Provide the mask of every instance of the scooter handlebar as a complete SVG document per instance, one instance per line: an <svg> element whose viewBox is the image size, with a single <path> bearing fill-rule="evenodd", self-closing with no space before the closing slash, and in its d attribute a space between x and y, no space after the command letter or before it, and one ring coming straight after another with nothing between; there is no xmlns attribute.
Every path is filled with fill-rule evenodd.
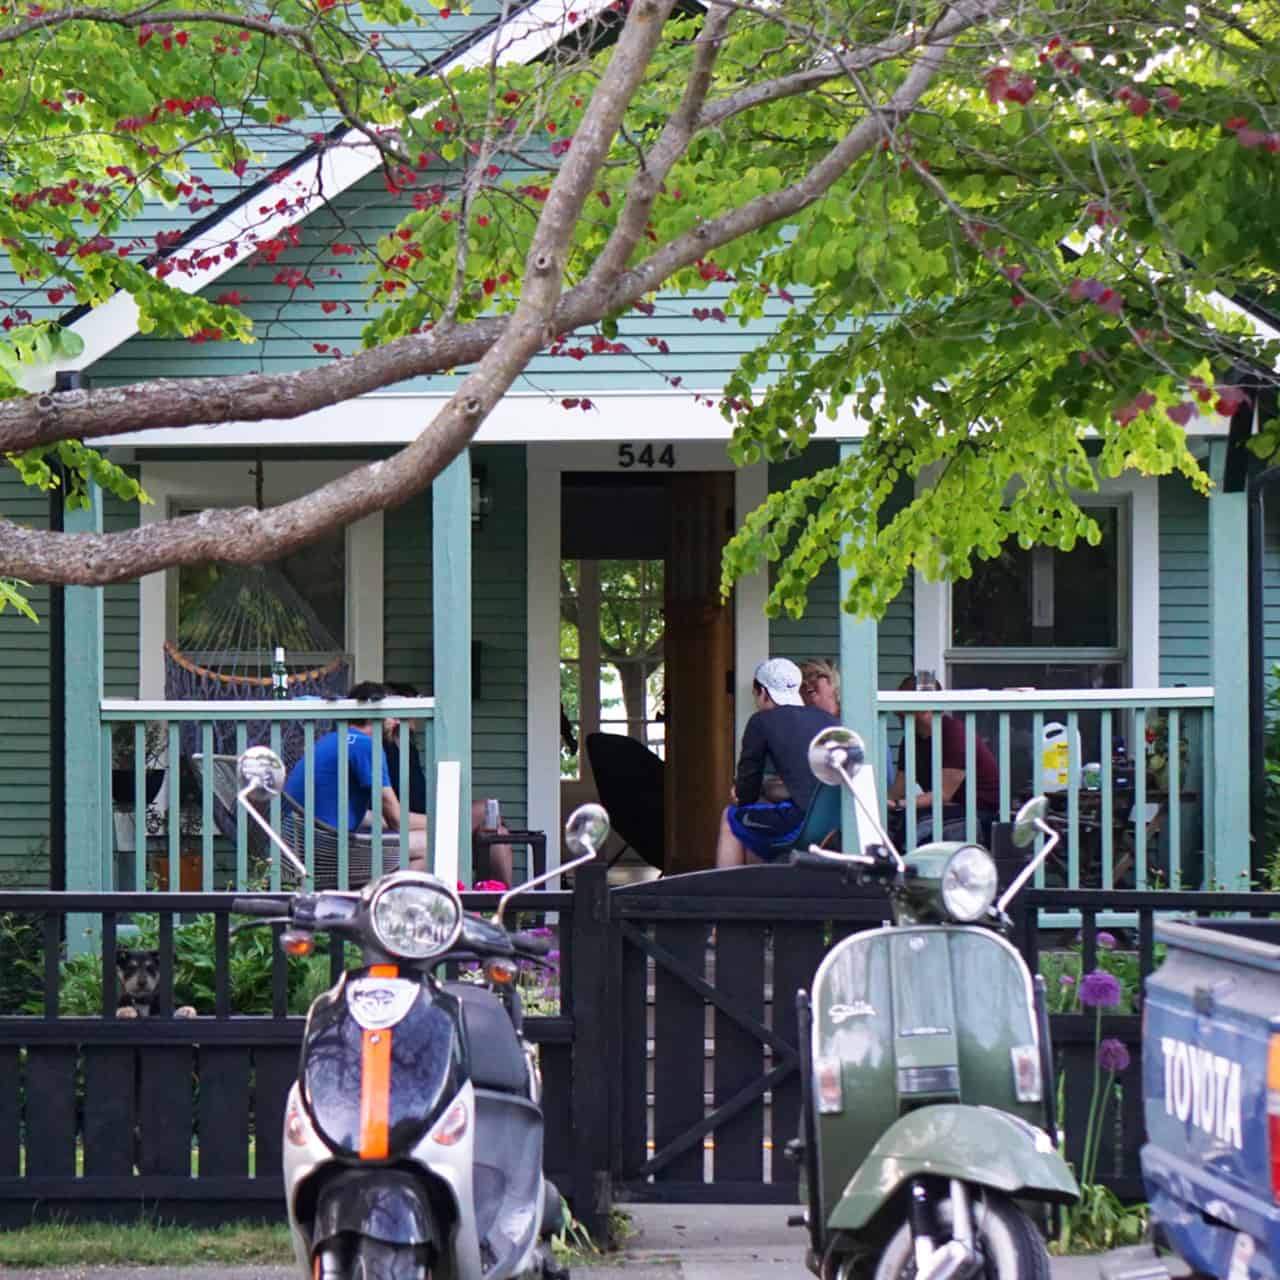
<svg viewBox="0 0 1280 1280"><path fill-rule="evenodd" d="M516 950L526 954L540 957L548 954L552 948L552 939L548 936L535 935L526 931L520 931L510 934L512 944Z"/></svg>
<svg viewBox="0 0 1280 1280"><path fill-rule="evenodd" d="M289 901L271 898L247 896L232 899L231 913L267 917L281 917L289 914Z"/></svg>

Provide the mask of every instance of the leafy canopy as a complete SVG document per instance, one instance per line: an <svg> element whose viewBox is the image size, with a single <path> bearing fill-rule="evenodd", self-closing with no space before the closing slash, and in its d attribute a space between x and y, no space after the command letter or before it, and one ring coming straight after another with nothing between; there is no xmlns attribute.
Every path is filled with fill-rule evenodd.
<svg viewBox="0 0 1280 1280"><path fill-rule="evenodd" d="M124 473L29 408L31 372L54 356L75 359L80 338L55 321L70 303L92 308L122 289L138 304L141 330L183 341L255 341L244 299L180 286L195 264L176 243L178 232L303 147L377 149L388 217L362 219L346 207L330 250L360 280L368 311L363 352L346 354L322 393L331 402L372 389L363 372L379 351L401 354L373 382L463 366L470 416L431 424L447 447L395 461L419 490L455 454L533 353L514 338L540 273L529 264L548 245L560 280L541 314L542 345L569 360L593 352L622 356L617 316L653 313L658 292L729 291L698 313L706 324L746 324L781 299L786 318L740 365L721 401L741 463L802 450L825 417L866 433L856 455L774 497L743 526L726 553L725 579L776 561L771 609L802 612L809 581L840 547L853 578L849 607L879 614L913 569L962 577L1009 538L1067 548L1100 533L1075 500L1128 466L1208 485L1186 439L1263 400L1280 352L1274 334L1225 301L1272 304L1280 242L1274 215L1280 159L1276 0L1242 0L1228 10L1164 0L958 0L905 7L882 0L787 0L672 8L671 0L565 7L550 55L421 75L429 54L504 8L301 0L226 9L202 0L171 14L96 2L67 16L29 6L0 31L0 225L17 282L0 297L0 447L29 484L90 477L128 499L142 496ZM11 551L0 524L0 570L35 580L108 581L217 552L219 534L187 542L158 524L112 559L109 534L71 562L29 539ZM75 436L107 440L162 404L171 425L214 422L208 399L142 383L123 415L118 398L83 392ZM207 254L247 257L306 305L315 280L289 256L309 235L305 221L286 233L244 231ZM400 488L310 510L253 546L278 551L405 493ZM924 473L931 483L893 516L884 505L897 486ZM246 394L237 415L267 417L280 401ZM1265 457L1280 445L1280 427L1268 422L1254 444ZM666 341L654 335L643 354L660 362ZM513 350L498 379L484 362Z"/></svg>

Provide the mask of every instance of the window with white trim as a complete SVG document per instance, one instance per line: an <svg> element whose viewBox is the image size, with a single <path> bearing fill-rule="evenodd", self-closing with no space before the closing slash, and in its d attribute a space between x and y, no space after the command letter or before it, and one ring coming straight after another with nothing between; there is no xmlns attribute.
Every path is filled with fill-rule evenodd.
<svg viewBox="0 0 1280 1280"><path fill-rule="evenodd" d="M972 577L952 583L949 640L946 658L949 685L954 688L1117 688L1126 683L1128 656L1128 508L1119 501L1110 503L1093 502L1084 508L1100 527L1102 537L1095 546L1080 539L1069 552L1050 547L1023 548L1010 540L995 559L975 561Z"/></svg>

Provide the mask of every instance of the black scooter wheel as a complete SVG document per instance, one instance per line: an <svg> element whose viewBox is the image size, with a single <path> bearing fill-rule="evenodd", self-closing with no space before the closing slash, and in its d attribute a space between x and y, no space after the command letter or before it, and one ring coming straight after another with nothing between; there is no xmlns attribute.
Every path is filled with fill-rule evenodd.
<svg viewBox="0 0 1280 1280"><path fill-rule="evenodd" d="M429 1280L430 1270L426 1258L426 1251L422 1246L414 1245L392 1244L367 1237L360 1237L355 1244L351 1264L351 1280Z"/></svg>
<svg viewBox="0 0 1280 1280"><path fill-rule="evenodd" d="M1025 1213L1002 1196L972 1188L972 1208L978 1245L984 1260L983 1275L989 1280L1050 1280L1050 1262L1043 1237ZM890 1239L876 1266L874 1280L914 1280L916 1269L910 1222L904 1222Z"/></svg>

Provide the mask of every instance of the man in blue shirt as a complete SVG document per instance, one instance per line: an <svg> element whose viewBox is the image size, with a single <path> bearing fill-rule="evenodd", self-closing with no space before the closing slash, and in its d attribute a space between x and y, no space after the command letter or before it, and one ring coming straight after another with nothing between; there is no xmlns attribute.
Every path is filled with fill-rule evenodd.
<svg viewBox="0 0 1280 1280"><path fill-rule="evenodd" d="M346 728L347 754L347 810L344 816L339 813L339 764L340 736L336 731L323 736L314 743L314 818L333 827L354 831L367 827L376 789L385 833L398 842L402 819L409 825L410 868L426 869L426 814L414 813L403 814L391 780L384 751L379 749L376 775L374 760L375 737L371 721L351 722ZM302 760L290 771L284 790L299 806L305 805L305 768ZM361 682L348 691L347 698L365 702L380 701L386 694L385 686L375 682Z"/></svg>

